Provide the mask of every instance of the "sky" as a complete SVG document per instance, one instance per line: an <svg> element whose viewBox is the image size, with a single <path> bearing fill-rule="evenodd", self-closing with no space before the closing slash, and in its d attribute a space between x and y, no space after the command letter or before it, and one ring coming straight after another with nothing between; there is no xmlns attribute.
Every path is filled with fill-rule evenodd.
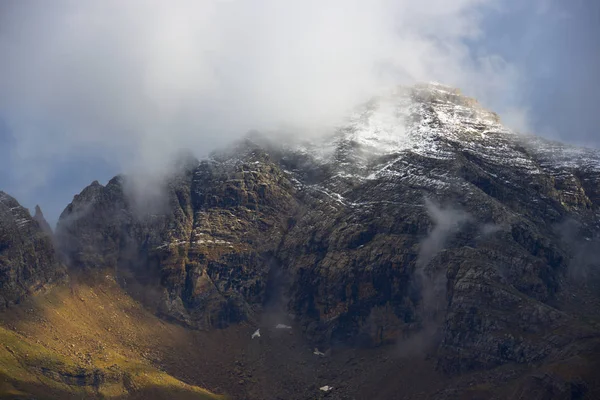
<svg viewBox="0 0 600 400"><path fill-rule="evenodd" d="M168 169L169 156L183 147L202 157L253 129L276 132L294 130L310 136L332 128L356 103L364 101L378 90L394 85L433 80L455 86L499 113L505 122L514 129L576 144L600 148L600 74L600 2L593 0L419 0L301 0L175 0L83 1L0 0L0 189L16 197L27 208L40 204L52 226L73 196L94 180L104 183L120 172L158 177Z"/></svg>

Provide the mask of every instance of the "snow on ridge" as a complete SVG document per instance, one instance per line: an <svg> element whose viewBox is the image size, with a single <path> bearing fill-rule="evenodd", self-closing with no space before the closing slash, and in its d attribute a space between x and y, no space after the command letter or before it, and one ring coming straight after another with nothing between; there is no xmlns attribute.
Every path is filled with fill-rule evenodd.
<svg viewBox="0 0 600 400"><path fill-rule="evenodd" d="M583 169L600 173L600 151L573 147L536 138L525 145L522 135L505 127L496 113L485 109L475 100L461 95L459 91L445 85L429 83L411 88L396 89L374 99L355 111L344 125L328 137L320 137L305 145L292 150L303 154L324 167L326 179L318 183L299 185L300 190L308 190L322 202L333 208L348 207L362 208L372 204L353 197L353 187L365 183L377 189L399 183L416 190L423 188L443 191L460 186L467 192L471 186L459 177L447 173L448 161L466 156L481 160L486 167L484 172L505 185L515 185L502 174L506 168L531 176L547 174L557 177L562 173L573 174L573 169Z"/></svg>
<svg viewBox="0 0 600 400"><path fill-rule="evenodd" d="M440 139L467 141L485 139L490 135L510 133L501 123L496 114L481 107L475 100L461 95L459 90L436 82L416 85L411 88L399 88L385 95L374 99L362 109L352 115L347 126L342 129L344 140L353 142L377 155L401 153L408 151L429 157L446 159L451 158L452 154L439 145Z"/></svg>
<svg viewBox="0 0 600 400"><path fill-rule="evenodd" d="M365 147L378 154L385 154L409 149L414 144L412 138L407 134L406 125L407 110L410 103L407 98L400 98L400 101L394 101L394 98L385 98L378 101L374 104L370 104L367 109L362 112L356 112L350 118L349 124L345 129L347 133L344 139L351 141Z"/></svg>
<svg viewBox="0 0 600 400"><path fill-rule="evenodd" d="M475 100L461 95L460 90L434 82L410 87L398 86L375 98L355 110L344 124L329 136L316 138L301 145L290 146L291 151L310 157L315 163L333 166L338 174L343 173L344 177L371 180L386 176L398 176L390 168L394 163L410 154L437 160L451 160L457 156L456 146L486 153L493 157L500 138L511 132L501 124L496 114L481 107ZM393 156L379 164L377 158ZM522 158L519 153L513 158Z"/></svg>
<svg viewBox="0 0 600 400"><path fill-rule="evenodd" d="M28 219L24 218L17 218L15 222L18 228L21 228L28 224L30 221Z"/></svg>
<svg viewBox="0 0 600 400"><path fill-rule="evenodd" d="M10 221L14 223L19 230L25 227L31 222L31 218L28 210L20 205L10 196L0 191L0 203L4 207L0 207L0 211L2 216L8 217Z"/></svg>
<svg viewBox="0 0 600 400"><path fill-rule="evenodd" d="M562 169L570 170L577 169L585 169L593 171L600 172L600 150L596 149L574 146L533 136L522 137L522 141L530 153L532 153L539 163L542 168L555 170Z"/></svg>
<svg viewBox="0 0 600 400"><path fill-rule="evenodd" d="M548 168L582 168L600 171L600 151L584 150L558 144L553 147L543 139L537 137L534 151L523 145L522 136L504 126L497 114L482 107L476 100L461 94L459 90L437 82L430 82L409 87L396 87L375 98L356 110L340 128L330 136L317 138L303 146L294 147L295 151L312 158L316 163L333 167L335 176L359 180L371 180L383 178L398 179L410 179L393 165L412 154L435 160L452 160L464 151L495 165L505 165L518 168L525 173L538 175Z"/></svg>

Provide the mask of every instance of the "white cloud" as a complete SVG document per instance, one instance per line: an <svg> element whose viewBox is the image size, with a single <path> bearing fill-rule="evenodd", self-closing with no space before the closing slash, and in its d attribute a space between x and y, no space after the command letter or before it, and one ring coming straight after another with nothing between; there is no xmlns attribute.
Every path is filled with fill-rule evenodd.
<svg viewBox="0 0 600 400"><path fill-rule="evenodd" d="M14 166L31 186L43 184L46 174L53 172L53 160L76 153L100 156L123 169L139 168L159 170L164 167L168 154L179 148L191 148L200 156L251 129L275 129L286 124L310 130L334 124L352 106L383 86L431 79L454 85L493 103L512 103L504 94L517 92L519 76L516 70L494 55L473 55L464 40L475 40L482 35L481 14L498 5L492 0L428 0L417 2L409 0L360 0L300 1L263 0L95 1L57 0L53 2L19 1L4 2L0 20L0 112L16 139Z"/></svg>

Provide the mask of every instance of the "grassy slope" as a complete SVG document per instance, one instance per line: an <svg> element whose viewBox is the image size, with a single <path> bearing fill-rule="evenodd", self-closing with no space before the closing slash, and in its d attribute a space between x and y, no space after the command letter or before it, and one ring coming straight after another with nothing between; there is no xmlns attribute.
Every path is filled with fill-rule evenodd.
<svg viewBox="0 0 600 400"><path fill-rule="evenodd" d="M481 371L459 377L448 377L437 374L431 361L394 356L394 346L371 349L341 349L330 357L316 357L298 332L283 332L272 328L280 319L262 321L260 340L252 340L250 336L257 326L252 325L208 332L196 332L160 319L143 308L120 288L110 277L103 276L92 284L76 283L68 287L56 287L51 292L36 296L27 302L0 314L0 398L73 399L101 398L120 399L209 399L218 397L196 386L185 384L181 380L222 393L227 392L235 398L284 398L295 399L320 396L319 387L328 384L336 387L333 398L400 398L446 398L474 399L491 398L515 398L515 393L539 393L525 398L548 398L544 375L555 377L550 386L559 392L569 389L570 382L586 381L588 388L583 398L600 398L600 358L600 338L592 337L569 346L556 360L549 360L538 366L510 365L489 371Z"/></svg>
<svg viewBox="0 0 600 400"><path fill-rule="evenodd" d="M160 370L156 362L156 348L164 348L174 344L182 334L183 328L166 323L145 310L122 291L110 277L106 277L93 285L73 284L69 287L58 287L0 315L0 398L79 399L83 398L198 399L214 399L220 397L196 386L188 385Z"/></svg>

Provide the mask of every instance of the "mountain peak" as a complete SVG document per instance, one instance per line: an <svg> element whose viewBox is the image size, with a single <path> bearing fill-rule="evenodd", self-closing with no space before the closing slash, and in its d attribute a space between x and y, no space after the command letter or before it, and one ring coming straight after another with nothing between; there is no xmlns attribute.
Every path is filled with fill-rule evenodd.
<svg viewBox="0 0 600 400"><path fill-rule="evenodd" d="M39 225L43 232L47 234L52 235L53 232L52 229L46 220L41 209L39 205L35 205L35 213L33 217L34 220L38 222Z"/></svg>
<svg viewBox="0 0 600 400"><path fill-rule="evenodd" d="M440 83L431 82L418 84L411 86L397 86L374 97L358 107L337 130L330 135L319 137L297 146L299 151L313 156L316 160L326 164L341 163L340 168L366 171L368 165L378 158L406 154L415 154L429 158L438 159L452 158L456 156L455 150L456 146L475 146L485 150L497 145L508 137L514 137L513 132L503 126L497 114L482 107L476 99L463 95L460 90Z"/></svg>

